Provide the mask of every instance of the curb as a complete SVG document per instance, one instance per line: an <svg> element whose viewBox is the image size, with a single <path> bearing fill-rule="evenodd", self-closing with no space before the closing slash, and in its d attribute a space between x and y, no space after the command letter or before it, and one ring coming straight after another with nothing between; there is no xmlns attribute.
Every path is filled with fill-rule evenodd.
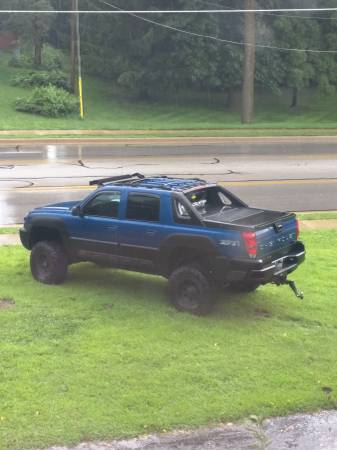
<svg viewBox="0 0 337 450"><path fill-rule="evenodd" d="M183 144L197 145L210 144L252 144L257 143L262 145L276 143L298 143L302 144L311 143L337 143L337 136L262 136L244 136L240 137L230 136L200 136L188 136L140 137L138 135L134 137L128 137L128 133L121 132L115 137L79 137L50 137L44 136L29 138L20 138L16 137L10 138L0 138L0 145L23 145L27 146L39 144L73 144L77 145L92 144L137 144L142 145L157 144L161 144L165 143L174 145Z"/></svg>

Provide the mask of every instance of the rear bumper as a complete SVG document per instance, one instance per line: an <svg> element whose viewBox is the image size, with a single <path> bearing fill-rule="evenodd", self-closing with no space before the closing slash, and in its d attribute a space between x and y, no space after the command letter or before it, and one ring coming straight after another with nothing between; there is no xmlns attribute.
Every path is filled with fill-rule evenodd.
<svg viewBox="0 0 337 450"><path fill-rule="evenodd" d="M244 260L234 259L230 260L220 257L215 272L216 279L219 281L232 282L246 282L251 281L263 284L270 282L276 279L284 279L300 265L305 260L305 249L302 242L296 242L290 251L285 255L269 262L265 262L262 260Z"/></svg>

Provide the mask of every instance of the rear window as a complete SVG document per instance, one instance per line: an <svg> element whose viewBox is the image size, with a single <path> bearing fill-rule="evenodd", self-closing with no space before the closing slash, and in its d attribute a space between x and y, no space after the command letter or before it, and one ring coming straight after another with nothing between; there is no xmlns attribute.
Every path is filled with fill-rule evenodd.
<svg viewBox="0 0 337 450"><path fill-rule="evenodd" d="M202 215L206 215L214 213L221 209L232 208L232 201L219 187L215 186L202 189L185 194L185 195L189 201L198 212Z"/></svg>
<svg viewBox="0 0 337 450"><path fill-rule="evenodd" d="M155 222L159 222L160 214L160 197L155 195L142 194L138 193L130 193L128 196L126 216L127 219L134 220Z"/></svg>

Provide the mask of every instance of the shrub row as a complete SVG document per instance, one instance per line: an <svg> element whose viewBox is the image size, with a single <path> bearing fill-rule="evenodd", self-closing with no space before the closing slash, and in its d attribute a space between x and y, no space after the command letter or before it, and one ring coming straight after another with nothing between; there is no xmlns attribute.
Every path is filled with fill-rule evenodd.
<svg viewBox="0 0 337 450"><path fill-rule="evenodd" d="M47 86L51 84L55 86L69 91L70 89L66 74L60 71L53 71L49 72L45 71L34 71L26 73L21 73L14 76L12 80L12 84L16 86L28 87L37 86Z"/></svg>
<svg viewBox="0 0 337 450"><path fill-rule="evenodd" d="M57 117L66 115L75 112L78 108L78 102L76 98L68 92L53 85L46 86L35 88L30 96L26 98L18 98L15 103L15 107L17 111L27 112L50 117Z"/></svg>
<svg viewBox="0 0 337 450"><path fill-rule="evenodd" d="M8 63L12 66L31 70L24 73L20 73L13 77L12 84L18 86L34 88L28 97L22 98L17 98L15 102L15 109L19 111L37 114L50 117L57 117L66 115L75 112L78 108L78 102L77 98L69 93L70 88L66 73L62 70L64 66L65 60L64 56L61 51L45 44L43 52L43 65L37 71L34 67L34 62L32 56L26 52L19 57L14 58Z"/></svg>

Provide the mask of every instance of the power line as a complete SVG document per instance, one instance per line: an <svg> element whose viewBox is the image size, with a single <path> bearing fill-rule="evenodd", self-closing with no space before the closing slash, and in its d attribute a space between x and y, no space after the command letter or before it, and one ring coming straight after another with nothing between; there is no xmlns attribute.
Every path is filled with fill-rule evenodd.
<svg viewBox="0 0 337 450"><path fill-rule="evenodd" d="M196 37L208 39L223 43L230 45L249 46L253 44L244 42L228 40L220 38L215 36L202 34L175 27L158 22L145 18L133 13L128 12L127 14L149 23L174 31L189 35ZM282 51L298 52L303 53L307 52L312 53L316 53L337 54L337 50L323 50L309 49L287 48L267 45L261 44L255 44L254 47L262 48L266 49ZM103 0L100 0L100 2L115 9L119 11L125 11L118 7L107 2Z"/></svg>
<svg viewBox="0 0 337 450"><path fill-rule="evenodd" d="M260 14L263 15L272 16L276 17L281 18L294 18L298 19L321 20L337 20L337 17L330 17L312 16L292 15L287 13L283 14L273 13L268 13L264 12ZM204 0L200 0L203 2L210 5L221 7L224 5L217 3L216 3L212 1ZM236 8L227 7L227 8L232 10Z"/></svg>
<svg viewBox="0 0 337 450"><path fill-rule="evenodd" d="M253 13L273 13L279 12L283 13L292 12L337 12L337 7L333 8L309 8L267 9L247 9L249 10L241 9L217 9L212 10L208 9L196 10L122 10L118 11L102 10L80 10L79 14L143 14L141 15L148 14L218 14L222 13L227 14L252 12ZM0 13L13 14L77 14L77 11L65 10L0 10Z"/></svg>

